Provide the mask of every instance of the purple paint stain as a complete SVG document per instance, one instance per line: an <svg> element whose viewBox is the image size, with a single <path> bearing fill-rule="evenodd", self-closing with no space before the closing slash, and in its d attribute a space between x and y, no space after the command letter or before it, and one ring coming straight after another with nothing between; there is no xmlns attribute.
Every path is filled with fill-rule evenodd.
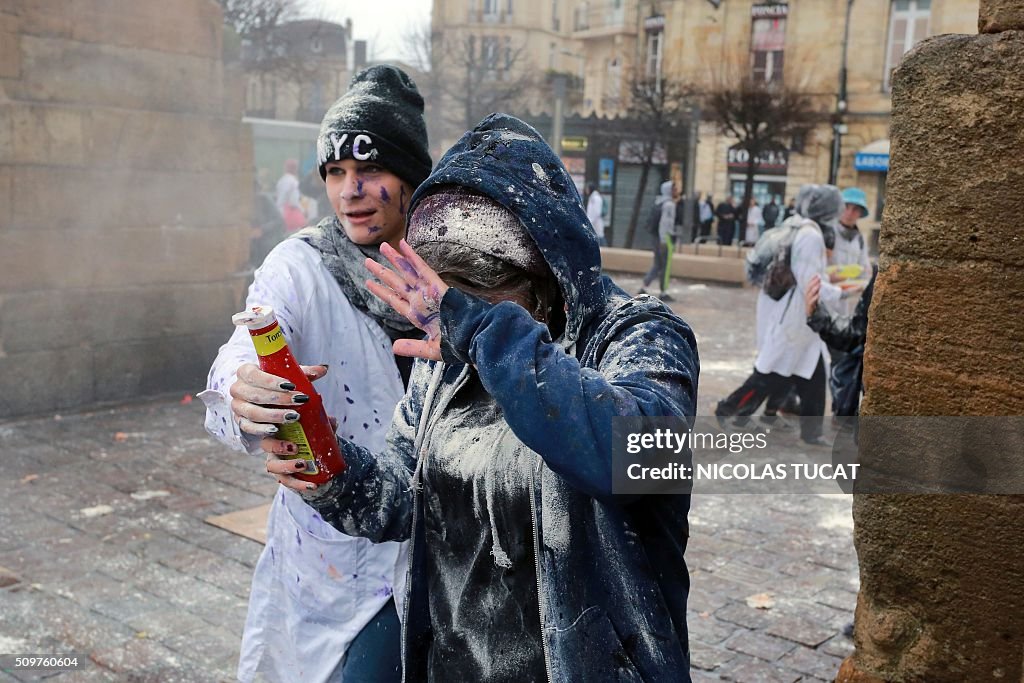
<svg viewBox="0 0 1024 683"><path fill-rule="evenodd" d="M363 194L363 181L361 180L357 180L357 195L362 196Z"/></svg>
<svg viewBox="0 0 1024 683"><path fill-rule="evenodd" d="M276 555L273 546L272 547L271 545L270 550L272 561L276 563Z"/></svg>
<svg viewBox="0 0 1024 683"><path fill-rule="evenodd" d="M420 275L413 265L407 260L403 258L399 258L399 266L407 273L415 278L419 279Z"/></svg>
<svg viewBox="0 0 1024 683"><path fill-rule="evenodd" d="M363 428L366 429L370 428L369 427L368 423L363 422Z"/></svg>
<svg viewBox="0 0 1024 683"><path fill-rule="evenodd" d="M380 597L389 597L392 595L393 591L390 585L385 584L379 589L375 592L375 596Z"/></svg>
<svg viewBox="0 0 1024 683"><path fill-rule="evenodd" d="M302 544L302 541L298 530L296 530L296 540L299 546L303 545Z"/></svg>
<svg viewBox="0 0 1024 683"><path fill-rule="evenodd" d="M400 191L400 204L399 209L403 214L405 211L405 199L406 193L403 185Z"/></svg>
<svg viewBox="0 0 1024 683"><path fill-rule="evenodd" d="M283 504L285 501L285 495L283 491L281 491L280 495L280 499Z"/></svg>
<svg viewBox="0 0 1024 683"><path fill-rule="evenodd" d="M349 397L345 397L347 402L350 404L354 404L355 403L354 400Z"/></svg>
<svg viewBox="0 0 1024 683"><path fill-rule="evenodd" d="M343 384L343 387L345 392L349 392L350 390L349 386L347 384Z"/></svg>
<svg viewBox="0 0 1024 683"><path fill-rule="evenodd" d="M368 234L375 234L382 231L382 228L379 226L370 226L368 229Z"/></svg>
<svg viewBox="0 0 1024 683"><path fill-rule="evenodd" d="M296 582L299 583L301 582L300 579L299 575L297 573L296 578Z"/></svg>
<svg viewBox="0 0 1024 683"><path fill-rule="evenodd" d="M380 189L380 196L382 201L386 203L390 202L390 197L385 187L382 186Z"/></svg>
<svg viewBox="0 0 1024 683"><path fill-rule="evenodd" d="M419 326L422 328L427 326L438 318L438 313L433 313L427 316L424 316L416 311L416 316Z"/></svg>

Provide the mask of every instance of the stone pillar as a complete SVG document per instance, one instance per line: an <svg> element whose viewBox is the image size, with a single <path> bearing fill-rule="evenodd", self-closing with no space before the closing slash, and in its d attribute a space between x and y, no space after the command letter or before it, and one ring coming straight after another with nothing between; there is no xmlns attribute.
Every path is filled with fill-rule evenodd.
<svg viewBox="0 0 1024 683"><path fill-rule="evenodd" d="M1024 2L1020 0L981 0L981 36L947 35L929 39L908 54L894 76L891 166L881 240L881 266L872 307L865 366L865 415L1024 415L1024 186ZM889 681L1021 681L1024 650L1024 496L856 495L854 502L855 538L862 578L855 619L855 653L844 663L837 680L842 683ZM962 449L955 443L928 453L922 469L958 468ZM902 457L898 438L890 448L870 452L862 446L862 463ZM1006 452L1021 467L1022 452Z"/></svg>
<svg viewBox="0 0 1024 683"><path fill-rule="evenodd" d="M211 0L183 0L172 7L158 0L125 3L106 0L10 0L0 11L0 418L65 409L163 392L198 390L217 347L231 331L229 316L239 306L248 251L248 227L252 188L252 144L242 122L241 85L227 73L221 61L222 17Z"/></svg>

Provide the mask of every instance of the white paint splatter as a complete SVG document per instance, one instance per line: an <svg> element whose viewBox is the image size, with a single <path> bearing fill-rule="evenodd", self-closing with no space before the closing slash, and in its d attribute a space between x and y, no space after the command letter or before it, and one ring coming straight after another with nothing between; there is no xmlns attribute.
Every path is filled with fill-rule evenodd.
<svg viewBox="0 0 1024 683"><path fill-rule="evenodd" d="M165 497L170 495L170 492L165 490L146 490L144 491L139 491L131 493L130 495L132 499L143 501L155 498Z"/></svg>
<svg viewBox="0 0 1024 683"><path fill-rule="evenodd" d="M108 505L98 505L98 506L80 509L80 514L87 518L91 518L110 514L114 512L114 508Z"/></svg>

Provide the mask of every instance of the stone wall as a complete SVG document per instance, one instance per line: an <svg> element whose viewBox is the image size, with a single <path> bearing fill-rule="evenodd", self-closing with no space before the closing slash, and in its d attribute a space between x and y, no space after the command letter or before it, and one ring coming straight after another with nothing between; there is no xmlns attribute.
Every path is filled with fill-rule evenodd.
<svg viewBox="0 0 1024 683"><path fill-rule="evenodd" d="M887 204L882 226L880 271L872 307L865 366L865 415L1024 415L1024 320L1020 313L1024 290L1024 177L1019 155L1024 142L1024 3L982 1L982 26L1023 29L974 36L952 35L930 39L911 52L896 73L893 91L892 147ZM855 537L861 573L853 657L845 663L837 681L1021 681L1024 644L1024 496L857 495L854 503ZM971 444L954 442L926 454L916 465L924 472L970 467L963 457ZM885 448L861 451L862 463L883 463L915 451L912 435L890 437ZM1019 472L1020 451L1010 447L1000 457L1015 458ZM998 4L1018 12L999 12Z"/></svg>
<svg viewBox="0 0 1024 683"><path fill-rule="evenodd" d="M241 122L242 88L221 63L221 16L211 0L183 0L172 8L155 0L127 3L110 0L13 0L0 9L0 418L66 409L168 391L194 391L200 387L212 356L231 330L229 317L239 304L248 252L248 225L252 187L251 139Z"/></svg>

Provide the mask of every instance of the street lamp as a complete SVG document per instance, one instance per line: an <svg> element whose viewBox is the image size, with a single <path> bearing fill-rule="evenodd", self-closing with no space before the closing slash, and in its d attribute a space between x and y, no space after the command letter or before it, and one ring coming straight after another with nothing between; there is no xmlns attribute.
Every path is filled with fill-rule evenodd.
<svg viewBox="0 0 1024 683"><path fill-rule="evenodd" d="M829 184L835 185L837 181L841 157L841 137L847 133L847 127L844 120L848 108L847 75L847 59L849 38L850 18L854 0L847 0L843 39L842 44L841 66L839 76L839 86L836 104L836 109L833 119L833 133L829 175Z"/></svg>

